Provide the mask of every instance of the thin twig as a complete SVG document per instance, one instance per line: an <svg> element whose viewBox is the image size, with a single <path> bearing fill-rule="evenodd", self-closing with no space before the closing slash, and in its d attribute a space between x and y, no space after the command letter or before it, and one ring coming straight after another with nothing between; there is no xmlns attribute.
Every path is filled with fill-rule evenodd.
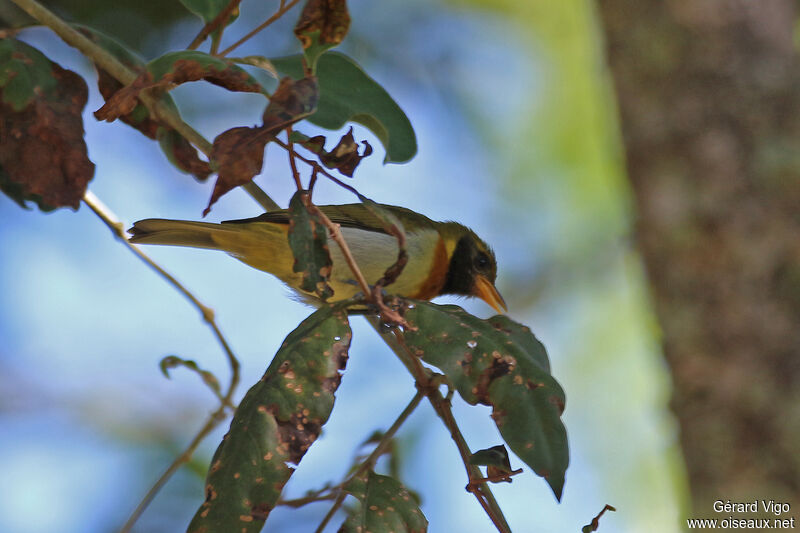
<svg viewBox="0 0 800 533"><path fill-rule="evenodd" d="M347 244L342 235L340 225L333 222L315 205L309 202L307 206L312 212L320 218L329 230L331 237L339 247L343 255L345 260L355 277L360 287L366 298L370 298L371 294L368 283L359 268Z"/></svg>
<svg viewBox="0 0 800 533"><path fill-rule="evenodd" d="M598 530L599 526L599 521L606 511L616 511L616 508L608 504L606 504L602 510L593 518L591 522L582 528L583 531L589 531L593 532Z"/></svg>
<svg viewBox="0 0 800 533"><path fill-rule="evenodd" d="M333 487L327 487L314 492L304 497L285 500L282 499L278 501L276 505L297 508L313 503L332 500L334 499Z"/></svg>
<svg viewBox="0 0 800 533"><path fill-rule="evenodd" d="M299 172L298 170L295 159L294 143L289 140L287 149L289 158L289 162L293 177L295 181L298 192L303 190ZM292 127L288 126L286 129L287 133L287 139L291 139ZM309 201L311 196L309 191L307 197Z"/></svg>
<svg viewBox="0 0 800 533"><path fill-rule="evenodd" d="M358 469L345 480L337 486L340 492L331 508L325 516L320 524L316 529L316 533L321 533L341 506L346 496L343 487L353 480L362 475L366 470L371 469L390 444L392 439L402 425L414 411L418 406L424 396L422 392L418 390L414 397L395 420L388 430L385 432L376 446L367 458L362 461Z"/></svg>
<svg viewBox="0 0 800 533"><path fill-rule="evenodd" d="M188 462L196 449L202 441L221 421L225 419L225 411L226 405L222 405L211 414L205 424L195 436L184 451L174 460L159 478L151 487L147 493L121 529L119 533L129 533L135 524L160 490L170 478L183 464Z"/></svg>
<svg viewBox="0 0 800 533"><path fill-rule="evenodd" d="M212 33L223 24L223 22L227 21L233 11L238 7L242 0L231 0L225 8L211 21L204 26L187 48L189 50L194 50Z"/></svg>
<svg viewBox="0 0 800 533"><path fill-rule="evenodd" d="M222 398L219 408L212 413L204 425L181 454L169 466L150 489L122 528L121 533L128 533L135 523L159 491L179 467L188 461L204 437L210 433L225 416L225 410L231 403L233 394L239 382L240 364L221 331L216 323L213 310L201 302L185 287L137 247L127 240L124 226L113 213L88 189L84 195L83 201L111 230L114 235L130 250L188 299L200 312L204 320L212 330L222 347L231 368L231 376L226 393Z"/></svg>
<svg viewBox="0 0 800 533"><path fill-rule="evenodd" d="M285 4L282 2L277 11L270 17L267 20L230 46L217 55L221 56L225 56L258 33L270 25L286 13L290 9L300 1L298 0L292 0Z"/></svg>

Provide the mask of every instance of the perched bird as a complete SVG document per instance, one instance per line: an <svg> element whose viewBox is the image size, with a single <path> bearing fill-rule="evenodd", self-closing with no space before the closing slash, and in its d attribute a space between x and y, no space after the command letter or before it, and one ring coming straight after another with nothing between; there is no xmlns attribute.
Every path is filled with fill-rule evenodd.
<svg viewBox="0 0 800 533"><path fill-rule="evenodd" d="M411 298L426 300L445 294L479 297L500 313L507 307L494 285L497 266L493 251L470 229L455 222L437 222L406 208L382 205L402 222L407 238L408 262L397 280L385 289L389 293ZM319 303L314 294L300 289L302 274L293 271L294 259L287 238L289 219L287 210L275 210L254 218L213 223L160 219L147 219L136 222L130 230L132 243L181 246L222 250L252 267L273 274L311 303ZM318 206L333 222L338 224L356 262L369 283L375 283L397 259L397 240L385 231L379 219L362 204ZM328 301L334 302L354 296L361 290L337 245L330 243L329 248L333 264L329 282L335 293Z"/></svg>

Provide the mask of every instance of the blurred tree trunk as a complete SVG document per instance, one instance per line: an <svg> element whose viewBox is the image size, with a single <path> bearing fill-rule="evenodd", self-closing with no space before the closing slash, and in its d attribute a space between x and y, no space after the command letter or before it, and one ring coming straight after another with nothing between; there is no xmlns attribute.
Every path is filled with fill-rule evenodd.
<svg viewBox="0 0 800 533"><path fill-rule="evenodd" d="M606 33L609 61L618 97L628 170L637 202L637 238L646 266L663 334L664 351L674 379L673 408L680 423L680 438L689 473L695 516L711 516L713 500L751 501L757 498L787 501L800 509L800 63L792 33L798 17L796 0L637 0L601 0L599 8Z"/></svg>

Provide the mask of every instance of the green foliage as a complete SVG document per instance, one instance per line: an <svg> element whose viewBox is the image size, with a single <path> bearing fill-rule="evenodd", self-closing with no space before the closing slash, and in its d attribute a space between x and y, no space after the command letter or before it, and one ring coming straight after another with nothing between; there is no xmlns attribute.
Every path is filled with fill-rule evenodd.
<svg viewBox="0 0 800 533"><path fill-rule="evenodd" d="M21 41L14 39L0 39L0 88L2 88L2 102L10 106L12 110L18 112L23 110L37 98L37 91L45 95L52 95L56 89L57 81L52 74L52 64L46 56L34 48Z"/></svg>
<svg viewBox="0 0 800 533"><path fill-rule="evenodd" d="M378 137L386 150L385 162L400 163L409 161L417 152L416 138L412 125L400 107L378 83L367 75L357 63L345 55L334 52L328 52L319 57L316 74L320 84L320 96L316 112L307 119L322 128L334 130L342 127L348 122L356 122L366 127ZM301 55L272 59L272 63L280 73L298 79L304 77Z"/></svg>
<svg viewBox="0 0 800 533"><path fill-rule="evenodd" d="M427 531L428 522L419 508L419 500L398 481L391 477L377 474L371 470L358 477L353 479L344 486L344 490L359 500L360 505L352 511L340 529L341 533L359 533L363 532L380 533L422 533Z"/></svg>
<svg viewBox="0 0 800 533"><path fill-rule="evenodd" d="M230 0L180 0L181 3L190 11L201 18L206 23L213 21L230 2ZM227 22L233 22L233 18Z"/></svg>
<svg viewBox="0 0 800 533"><path fill-rule="evenodd" d="M315 292L323 301L329 297L333 296L333 289L329 286L327 281L331 275L332 263L327 243L327 230L319 216L308 208L303 200L307 198L307 192L299 191L293 195L289 205L289 223L288 238L295 260L292 271L302 273L302 289L311 292Z"/></svg>
<svg viewBox="0 0 800 533"><path fill-rule="evenodd" d="M341 378L340 373L345 367L351 334L346 312L340 307L325 306L311 315L287 336L261 380L248 391L238 407L228 432L214 455L206 482L206 499L197 512L188 529L189 533L238 531L253 532L260 531L266 518L274 507L286 482L294 471L287 463L299 464L306 451L319 435L322 426L327 420L334 405L334 395Z"/></svg>
<svg viewBox="0 0 800 533"><path fill-rule="evenodd" d="M539 475L545 478L559 500L569 459L566 431L560 418L564 408L565 396L560 386L550 374L546 350L528 328L499 315L483 321L452 305L441 306L425 302L415 302L404 317L418 330L409 330L402 334L408 346L416 355L445 373L465 401L472 405L479 403L493 407L492 417L505 441L515 453Z"/></svg>

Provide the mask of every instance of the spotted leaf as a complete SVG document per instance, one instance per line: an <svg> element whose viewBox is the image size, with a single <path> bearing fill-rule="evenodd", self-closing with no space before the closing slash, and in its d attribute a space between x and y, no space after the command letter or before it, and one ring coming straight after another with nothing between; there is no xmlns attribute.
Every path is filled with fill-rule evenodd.
<svg viewBox="0 0 800 533"><path fill-rule="evenodd" d="M426 362L438 368L446 374L464 400L473 405L480 403L492 407L492 417L505 441L514 453L548 482L556 497L560 499L569 458L566 430L560 418L565 406L565 394L551 374L545 349L528 328L501 315L485 320L472 316L457 306L415 301L405 315L406 320L418 329L402 333L408 347Z"/></svg>
<svg viewBox="0 0 800 533"><path fill-rule="evenodd" d="M276 504L283 488L295 469L288 464L297 465L320 433L332 410L337 389L346 363L351 334L346 311L341 307L325 306L311 315L288 335L263 377L249 390L241 401L227 433L213 456L205 486L205 502L201 505L188 528L189 533L225 532L230 531L252 533L260 531L267 517Z"/></svg>

